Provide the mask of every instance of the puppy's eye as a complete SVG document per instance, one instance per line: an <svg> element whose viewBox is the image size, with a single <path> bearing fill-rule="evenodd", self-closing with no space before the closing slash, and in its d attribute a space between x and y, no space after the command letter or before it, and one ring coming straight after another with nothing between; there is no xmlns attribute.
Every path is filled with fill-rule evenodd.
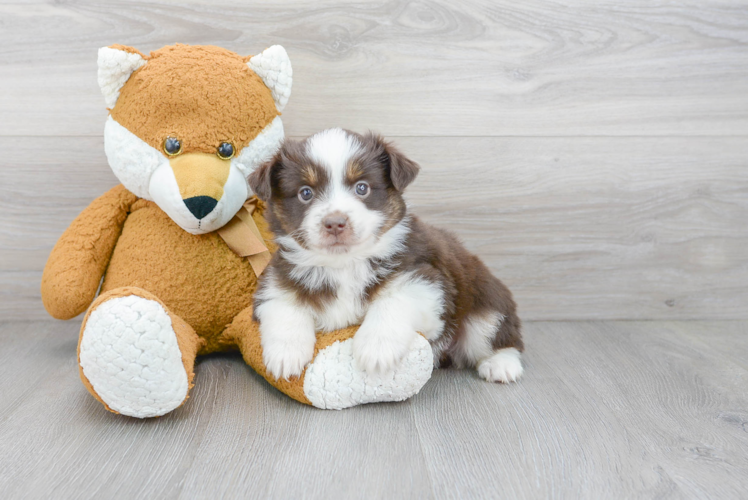
<svg viewBox="0 0 748 500"><path fill-rule="evenodd" d="M356 194L360 196L361 197L366 197L370 192L370 188L367 182L360 182L356 184L355 189Z"/></svg>
<svg viewBox="0 0 748 500"><path fill-rule="evenodd" d="M174 156L180 153L182 148L181 142L175 137L167 137L164 142L163 148L165 153L169 156Z"/></svg>
<svg viewBox="0 0 748 500"><path fill-rule="evenodd" d="M312 189L307 186L303 186L298 192L298 199L304 203L308 203L314 197L314 193Z"/></svg>
<svg viewBox="0 0 748 500"><path fill-rule="evenodd" d="M222 159L227 160L233 157L235 152L234 148L232 144L227 142L222 142L217 149L217 153L218 157Z"/></svg>

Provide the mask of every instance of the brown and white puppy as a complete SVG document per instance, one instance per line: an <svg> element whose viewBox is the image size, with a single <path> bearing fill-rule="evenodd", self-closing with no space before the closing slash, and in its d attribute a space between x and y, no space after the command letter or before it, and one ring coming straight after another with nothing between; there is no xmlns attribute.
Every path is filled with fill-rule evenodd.
<svg viewBox="0 0 748 500"><path fill-rule="evenodd" d="M269 201L268 219L279 248L262 277L255 298L254 320L259 321L265 366L273 376L286 378L299 375L313 356L316 333L362 324L353 339L354 357L363 370L379 373L391 371L408 351L417 334L425 335L433 347L435 364L446 363L474 367L486 381L512 382L523 373L520 356L523 346L515 303L509 290L493 276L479 258L469 253L453 235L424 223L408 212L401 193L415 178L420 168L379 136L370 133L364 136L339 129L328 129L299 142L287 141L273 160L254 171L248 182L259 198Z"/></svg>

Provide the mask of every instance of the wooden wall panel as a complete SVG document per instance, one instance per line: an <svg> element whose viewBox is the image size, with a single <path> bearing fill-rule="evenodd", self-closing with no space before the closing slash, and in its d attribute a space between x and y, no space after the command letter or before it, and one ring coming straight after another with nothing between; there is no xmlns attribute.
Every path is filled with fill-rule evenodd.
<svg viewBox="0 0 748 500"><path fill-rule="evenodd" d="M306 135L322 128L339 125L354 129L376 128L391 136L584 135L731 135L748 133L748 103L745 90L748 79L748 9L744 2L654 1L549 2L544 0L334 2L329 0L266 2L103 2L88 0L68 3L24 2L0 4L0 72L0 135L99 135L105 110L96 82L96 49L114 43L130 44L146 52L174 42L220 45L249 55L277 42L287 47L294 65L295 87L285 115L290 134Z"/></svg>
<svg viewBox="0 0 748 500"><path fill-rule="evenodd" d="M294 91L284 118L288 135L303 136L334 124L360 131L374 129L394 138L426 168L409 194L415 209L427 219L455 230L515 291L525 319L748 318L746 247L746 216L748 117L748 8L743 1L618 1L553 3L543 0L345 2L299 0L276 2L48 2L37 0L0 4L0 207L4 215L0 220L0 314L7 318L42 318L37 285L48 252L63 229L88 202L116 182L106 165L101 138L106 111L96 83L96 49L118 41L148 51L173 42L216 44L247 54L277 42L287 47L294 63Z"/></svg>
<svg viewBox="0 0 748 500"><path fill-rule="evenodd" d="M748 311L748 180L748 141L738 138L562 138L399 138L397 144L424 167L421 175L407 191L413 211L429 221L454 231L512 288L525 319L744 318ZM0 251L3 257L0 272L6 297L0 304L4 317L45 317L38 298L38 284L47 254L65 227L92 199L117 182L107 167L100 138L45 138L47 150L28 159L23 152L33 149L39 138L0 138L0 149L9 150L15 143L16 151L0 161L0 169L15 172L6 185L12 197L0 199L0 210L13 216L0 219Z"/></svg>

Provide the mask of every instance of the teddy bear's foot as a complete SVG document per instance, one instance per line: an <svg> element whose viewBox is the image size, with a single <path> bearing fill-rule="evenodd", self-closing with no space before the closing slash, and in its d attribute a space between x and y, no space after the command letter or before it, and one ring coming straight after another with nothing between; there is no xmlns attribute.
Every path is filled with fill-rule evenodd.
<svg viewBox="0 0 748 500"><path fill-rule="evenodd" d="M325 409L342 409L366 403L381 402L403 401L417 394L431 376L433 368L433 353L429 342L423 337L418 335L408 353L392 372L380 375L364 371L354 359L352 349L352 339L337 342L319 351L312 363L307 366L304 379L304 393L313 406Z"/></svg>
<svg viewBox="0 0 748 500"><path fill-rule="evenodd" d="M418 393L431 376L434 362L433 351L428 341L420 335L416 337L408 352L393 372L383 375L368 373L362 369L354 359L352 349L353 337L359 327L350 327L333 332L318 335L313 360L308 364L300 377L276 379L268 373L264 365L259 326L253 320L252 308L248 307L238 315L224 333L228 339L232 339L240 349L246 362L272 385L297 401L323 409L342 409L366 403L400 401L407 399Z"/></svg>
<svg viewBox="0 0 748 500"><path fill-rule="evenodd" d="M191 382L194 359L200 341L189 326L178 318L170 314L162 303L143 290L133 288L114 290L100 297L92 306L84 322L79 343L79 358L83 381L95 397L104 403L109 411L140 418L161 416L177 408L186 400Z"/></svg>

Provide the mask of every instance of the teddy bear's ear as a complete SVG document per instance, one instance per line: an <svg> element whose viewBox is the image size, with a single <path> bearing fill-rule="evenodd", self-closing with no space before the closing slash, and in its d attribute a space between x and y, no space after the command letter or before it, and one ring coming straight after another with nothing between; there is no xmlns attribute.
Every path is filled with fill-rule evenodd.
<svg viewBox="0 0 748 500"><path fill-rule="evenodd" d="M279 45L275 45L270 47L261 53L250 58L247 64L263 81L271 91L278 111L282 111L286 105L290 96L292 84L292 69L289 57L285 49Z"/></svg>
<svg viewBox="0 0 748 500"><path fill-rule="evenodd" d="M117 101L122 87L133 72L146 64L145 56L135 49L119 45L113 45L113 46L100 48L98 52L98 82L108 108L113 108Z"/></svg>

